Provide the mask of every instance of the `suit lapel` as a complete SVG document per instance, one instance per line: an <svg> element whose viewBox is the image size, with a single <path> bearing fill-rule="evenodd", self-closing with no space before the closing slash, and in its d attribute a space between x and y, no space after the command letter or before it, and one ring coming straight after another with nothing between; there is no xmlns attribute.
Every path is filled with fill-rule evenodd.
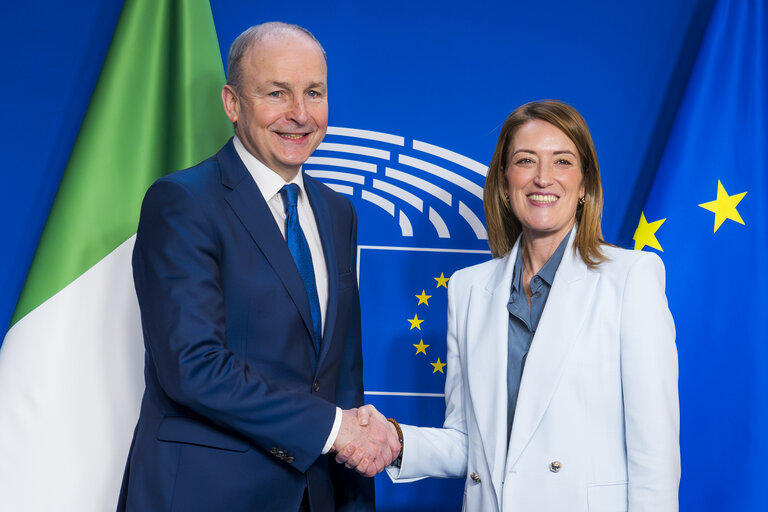
<svg viewBox="0 0 768 512"><path fill-rule="evenodd" d="M537 330L527 357L520 388L507 456L507 470L512 468L535 432L547 409L557 387L566 362L585 321L599 277L598 273L590 271L578 254L573 252L574 229L554 281Z"/></svg>
<svg viewBox="0 0 768 512"><path fill-rule="evenodd" d="M483 449L490 470L497 497L500 496L507 444L506 433L507 388L506 383L508 331L509 314L507 308L514 265L518 244L516 244L512 251L502 259L497 260L497 267L486 282L480 282L471 287L470 306L467 315L467 360L470 397L479 429L483 434Z"/></svg>
<svg viewBox="0 0 768 512"><path fill-rule="evenodd" d="M303 178L306 191L314 214L320 237L324 255L328 278L328 300L318 363L319 368L328 352L330 343L333 337L337 315L338 296L338 274L335 250L335 236L332 219L328 204L314 179L305 174Z"/></svg>
<svg viewBox="0 0 768 512"><path fill-rule="evenodd" d="M276 223L272 221L273 216L258 187L238 155L231 140L217 154L223 185L230 190L225 195L225 199L242 223L260 250L281 280L298 310L308 331L310 343L313 337L312 319L306 290L286 243Z"/></svg>

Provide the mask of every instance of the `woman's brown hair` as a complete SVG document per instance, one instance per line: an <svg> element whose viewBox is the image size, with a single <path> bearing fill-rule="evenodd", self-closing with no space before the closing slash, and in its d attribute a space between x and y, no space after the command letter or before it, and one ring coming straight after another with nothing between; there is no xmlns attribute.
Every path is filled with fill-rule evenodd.
<svg viewBox="0 0 768 512"><path fill-rule="evenodd" d="M490 249L494 257L504 256L512 249L516 240L522 231L521 223L514 214L505 196L507 161L512 141L518 129L530 120L539 119L549 123L564 132L575 145L579 154L585 192L584 202L578 205L576 213L577 228L574 248L589 267L593 269L606 259L601 250L604 241L601 230L601 219L603 203L602 188L596 151L586 122L576 109L558 100L544 100L524 104L513 111L503 125L489 168L484 189L484 207L488 231Z"/></svg>

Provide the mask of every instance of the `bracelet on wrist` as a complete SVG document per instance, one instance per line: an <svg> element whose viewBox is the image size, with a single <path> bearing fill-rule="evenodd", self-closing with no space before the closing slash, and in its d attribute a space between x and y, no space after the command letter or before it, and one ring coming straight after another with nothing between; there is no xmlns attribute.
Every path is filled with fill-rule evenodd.
<svg viewBox="0 0 768 512"><path fill-rule="evenodd" d="M395 419L391 418L386 419L395 427L400 445L400 452L397 457L390 465L399 469L401 466L402 459L404 447L404 440L402 430L399 424Z"/></svg>

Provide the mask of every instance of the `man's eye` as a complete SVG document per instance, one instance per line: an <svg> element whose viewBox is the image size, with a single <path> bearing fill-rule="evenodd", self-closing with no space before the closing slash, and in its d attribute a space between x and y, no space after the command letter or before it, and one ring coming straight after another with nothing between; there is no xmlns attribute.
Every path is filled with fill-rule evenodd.
<svg viewBox="0 0 768 512"><path fill-rule="evenodd" d="M277 98L281 96L282 96L282 91L273 91L269 93L269 96Z"/></svg>
<svg viewBox="0 0 768 512"><path fill-rule="evenodd" d="M319 92L314 90L311 90L307 92L308 96L313 98L321 96Z"/></svg>

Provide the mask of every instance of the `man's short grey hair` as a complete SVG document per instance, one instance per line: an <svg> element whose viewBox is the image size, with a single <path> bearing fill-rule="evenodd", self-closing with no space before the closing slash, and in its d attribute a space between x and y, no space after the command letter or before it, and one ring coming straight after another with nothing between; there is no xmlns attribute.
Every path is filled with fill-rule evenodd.
<svg viewBox="0 0 768 512"><path fill-rule="evenodd" d="M240 34L231 45L228 56L227 75L227 84L231 86L239 93L242 80L242 60L248 49L256 45L267 36L290 34L303 36L308 38L315 43L321 51L324 58L327 61L326 53L322 46L310 31L298 25L279 22L268 22L259 25L255 25L249 28Z"/></svg>

